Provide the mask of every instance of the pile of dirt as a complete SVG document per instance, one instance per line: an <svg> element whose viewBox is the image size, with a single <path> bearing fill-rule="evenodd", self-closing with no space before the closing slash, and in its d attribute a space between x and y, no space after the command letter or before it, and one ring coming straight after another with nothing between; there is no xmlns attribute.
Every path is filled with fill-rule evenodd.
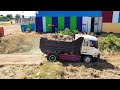
<svg viewBox="0 0 120 90"><path fill-rule="evenodd" d="M41 79L61 79L63 75L62 75L64 70L62 64L59 62L52 63L50 62L44 62L46 63L42 63L44 64L40 66L40 69L38 73L37 72L37 77Z"/></svg>
<svg viewBox="0 0 120 90"><path fill-rule="evenodd" d="M65 41L66 41L70 42L76 39L74 39L74 36L70 35L62 35L54 33L50 34L42 34L41 36L42 38L46 38L50 40Z"/></svg>
<svg viewBox="0 0 120 90"><path fill-rule="evenodd" d="M32 40L24 34L20 34L12 35L13 34L0 38L0 54L4 54L17 53L25 52L30 50L32 46Z"/></svg>

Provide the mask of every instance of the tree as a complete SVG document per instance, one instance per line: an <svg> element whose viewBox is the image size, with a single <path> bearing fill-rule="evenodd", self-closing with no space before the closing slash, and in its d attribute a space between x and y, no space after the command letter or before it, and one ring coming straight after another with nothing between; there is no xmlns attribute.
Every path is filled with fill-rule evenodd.
<svg viewBox="0 0 120 90"><path fill-rule="evenodd" d="M6 16L8 20L9 18L9 20L13 19L13 18L12 14L8 14Z"/></svg>
<svg viewBox="0 0 120 90"><path fill-rule="evenodd" d="M15 16L15 23L17 23L17 25L20 18L20 16L21 15L17 14Z"/></svg>
<svg viewBox="0 0 120 90"><path fill-rule="evenodd" d="M16 14L15 19L18 19L16 20L20 19L20 15L18 14Z"/></svg>
<svg viewBox="0 0 120 90"><path fill-rule="evenodd" d="M3 15L0 15L0 18L3 18Z"/></svg>
<svg viewBox="0 0 120 90"><path fill-rule="evenodd" d="M24 15L22 15L22 18L24 18Z"/></svg>

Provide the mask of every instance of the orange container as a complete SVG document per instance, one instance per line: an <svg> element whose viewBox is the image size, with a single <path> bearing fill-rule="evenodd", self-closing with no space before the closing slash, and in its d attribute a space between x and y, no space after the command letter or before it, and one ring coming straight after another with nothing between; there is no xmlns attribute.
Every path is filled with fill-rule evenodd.
<svg viewBox="0 0 120 90"><path fill-rule="evenodd" d="M3 37L4 35L4 28L2 27L0 27L0 37Z"/></svg>

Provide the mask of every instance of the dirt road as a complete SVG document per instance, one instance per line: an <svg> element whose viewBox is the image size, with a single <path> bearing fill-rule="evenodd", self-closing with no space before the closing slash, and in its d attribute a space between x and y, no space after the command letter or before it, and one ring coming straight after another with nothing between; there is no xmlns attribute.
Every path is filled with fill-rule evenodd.
<svg viewBox="0 0 120 90"><path fill-rule="evenodd" d="M38 64L39 65L41 61L41 55L0 55L0 65L7 64Z"/></svg>

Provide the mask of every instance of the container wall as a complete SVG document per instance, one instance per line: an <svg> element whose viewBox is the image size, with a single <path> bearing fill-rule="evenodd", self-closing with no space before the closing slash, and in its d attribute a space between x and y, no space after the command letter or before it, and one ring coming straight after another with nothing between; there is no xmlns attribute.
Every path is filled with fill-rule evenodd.
<svg viewBox="0 0 120 90"><path fill-rule="evenodd" d="M90 32L91 30L91 17L83 17L82 20L82 31L85 32Z"/></svg>
<svg viewBox="0 0 120 90"><path fill-rule="evenodd" d="M76 16L72 16L70 19L70 30L73 31L77 29L76 27L77 25L77 20Z"/></svg>
<svg viewBox="0 0 120 90"><path fill-rule="evenodd" d="M97 32L102 32L102 17L99 17L98 25L98 29Z"/></svg>
<svg viewBox="0 0 120 90"><path fill-rule="evenodd" d="M63 30L64 28L64 18L65 17L62 16L58 17L58 28L59 30Z"/></svg>
<svg viewBox="0 0 120 90"><path fill-rule="evenodd" d="M94 22L94 32L98 32L98 27L99 17L95 17Z"/></svg>
<svg viewBox="0 0 120 90"><path fill-rule="evenodd" d="M64 29L67 28L71 29L70 28L70 17L64 17Z"/></svg>
<svg viewBox="0 0 120 90"><path fill-rule="evenodd" d="M31 24L31 30L32 32L36 32L36 25L35 24Z"/></svg>
<svg viewBox="0 0 120 90"><path fill-rule="evenodd" d="M46 17L42 17L43 28L43 32L46 32Z"/></svg>
<svg viewBox="0 0 120 90"><path fill-rule="evenodd" d="M53 28L52 26L52 31L55 32L55 31L58 27L58 17L52 17L52 22Z"/></svg>
<svg viewBox="0 0 120 90"><path fill-rule="evenodd" d="M52 23L52 17L48 16L47 18L46 16L46 32L52 32L52 25L51 27Z"/></svg>
<svg viewBox="0 0 120 90"><path fill-rule="evenodd" d="M119 14L120 12L118 11L113 11L112 23L118 23L119 18Z"/></svg>
<svg viewBox="0 0 120 90"><path fill-rule="evenodd" d="M102 28L102 32L107 32L120 33L120 23L103 23Z"/></svg>
<svg viewBox="0 0 120 90"><path fill-rule="evenodd" d="M56 29L60 30L64 30L65 28L69 28L71 31L76 30L82 31L83 27L84 28L86 32L90 32L91 30L91 17L101 17L102 15L102 11L38 11L38 13L36 15L36 31L39 32L37 31L42 32L55 32ZM82 25L82 22L84 22L83 19L83 17L88 17L90 18L86 18L85 23L86 21L86 25Z"/></svg>
<svg viewBox="0 0 120 90"><path fill-rule="evenodd" d="M120 23L120 13L119 11L119 16L118 23Z"/></svg>
<svg viewBox="0 0 120 90"><path fill-rule="evenodd" d="M81 33L82 29L82 17L77 17L77 22L76 20L77 26L77 28Z"/></svg>
<svg viewBox="0 0 120 90"><path fill-rule="evenodd" d="M112 23L113 11L102 11L103 23Z"/></svg>
<svg viewBox="0 0 120 90"><path fill-rule="evenodd" d="M43 24L42 17L36 17L36 32L43 32Z"/></svg>

